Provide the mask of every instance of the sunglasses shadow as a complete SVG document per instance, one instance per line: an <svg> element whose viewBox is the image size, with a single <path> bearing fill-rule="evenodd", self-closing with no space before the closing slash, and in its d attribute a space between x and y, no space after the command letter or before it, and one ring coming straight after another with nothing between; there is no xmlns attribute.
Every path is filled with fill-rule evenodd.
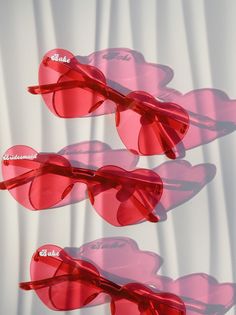
<svg viewBox="0 0 236 315"><path fill-rule="evenodd" d="M161 222L167 219L167 212L174 209L179 206L191 199L199 193L206 185L212 181L216 174L216 168L214 164L204 163L193 166L188 161L184 160L178 160L174 161L168 161L153 169L162 179L163 183L163 193L159 203L158 204L155 209L154 212L160 219ZM170 187L175 183L178 187Z"/></svg>

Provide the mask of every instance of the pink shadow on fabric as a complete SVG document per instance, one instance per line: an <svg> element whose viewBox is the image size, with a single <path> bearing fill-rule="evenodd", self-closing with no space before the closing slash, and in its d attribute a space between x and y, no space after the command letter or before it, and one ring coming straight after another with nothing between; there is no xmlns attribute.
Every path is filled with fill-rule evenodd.
<svg viewBox="0 0 236 315"><path fill-rule="evenodd" d="M231 100L226 93L220 90L216 89L204 88L206 89L201 89L193 90L185 94L182 94L178 92L169 94L165 98L166 101L172 101L182 105L184 109L186 109L190 116L190 122L189 129L183 140L184 149L190 149L210 142L218 138L231 133L236 130L236 100ZM177 143L176 150L182 150ZM204 127L204 116L206 120L206 123Z"/></svg>
<svg viewBox="0 0 236 315"><path fill-rule="evenodd" d="M155 209L155 213L162 221L167 219L167 212L186 202L195 196L211 181L212 181L216 174L216 169L215 165L209 163L205 163L192 166L188 161L184 160L177 160L175 161L168 161L153 169L163 180L163 193L159 203ZM179 189L170 189L171 185L164 185L171 182L182 183Z"/></svg>
<svg viewBox="0 0 236 315"><path fill-rule="evenodd" d="M80 63L88 64L97 67L102 71L106 78L108 85L122 93L127 94L132 91L142 90L154 96L159 95L166 94L167 88L167 84L173 79L174 73L170 67L165 65L146 62L143 55L137 51L126 48L111 48L95 52L87 56L76 56ZM168 89L169 93L172 92L172 89Z"/></svg>
<svg viewBox="0 0 236 315"><path fill-rule="evenodd" d="M207 314L221 315L225 313L236 304L236 283L221 283L217 281L217 279L205 273L196 273L194 274L186 275L175 280L168 277L164 277L160 276L152 283L152 288L157 288L161 291L167 291L171 293L174 293L181 297L186 304L187 312L188 315ZM198 305L199 310L194 309L194 305Z"/></svg>
<svg viewBox="0 0 236 315"><path fill-rule="evenodd" d="M193 148L210 142L218 138L231 133L236 130L236 100L230 99L226 93L218 89L208 88L193 90L184 94L174 89L167 86L173 78L174 72L170 67L159 64L150 63L145 60L142 54L136 51L125 48L112 48L92 53L88 56L77 56L80 62L92 65L98 67L105 75L109 86L123 93L127 94L131 91L138 90L143 90L160 99L166 102L172 102L181 106L188 112L190 120L190 126L188 131L184 138L173 150L179 158L185 156L185 150ZM104 103L105 111L111 108L111 104Z"/></svg>
<svg viewBox="0 0 236 315"><path fill-rule="evenodd" d="M104 238L85 244L79 248L71 247L66 247L65 249L73 259L83 259L93 263L102 275L108 279L122 285L131 282L138 282L149 286L158 292L168 292L178 295L184 301L188 315L204 314L219 315L223 315L236 304L236 284L232 283L220 283L213 277L204 273L197 273L183 276L175 280L168 277L157 275L158 272L163 263L161 256L149 251L144 251L140 249L135 241L126 237L111 237L109 238ZM109 300L105 294L95 299L89 306L101 304Z"/></svg>

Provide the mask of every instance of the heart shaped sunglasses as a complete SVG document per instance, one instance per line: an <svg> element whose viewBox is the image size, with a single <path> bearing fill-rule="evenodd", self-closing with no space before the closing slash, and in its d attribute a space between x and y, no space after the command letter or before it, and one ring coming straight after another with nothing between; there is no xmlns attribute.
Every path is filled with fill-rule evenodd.
<svg viewBox="0 0 236 315"><path fill-rule="evenodd" d="M180 106L171 102L166 103L158 100L149 94L143 91L134 91L126 95L121 93L107 85L106 80L102 72L97 68L93 66L81 64L71 52L61 49L55 49L50 51L44 56L39 68L39 86L32 86L28 88L29 92L36 94L42 94L44 100L49 109L57 116L65 118L73 118L87 116L95 113L107 99L116 104L115 117L117 130L124 145L131 151L136 154L143 155L166 154L169 158L176 159L176 154L172 149L181 142L188 130L189 124L189 117L187 112ZM105 112L100 111L100 114Z"/></svg>
<svg viewBox="0 0 236 315"><path fill-rule="evenodd" d="M28 290L34 290L42 302L50 309L60 311L67 311L81 308L87 306L101 294L106 293L110 298L110 309L112 315L122 315L126 314L139 315L184 315L186 312L184 302L177 296L170 293L161 292L155 293L147 286L137 283L129 283L122 286L101 276L98 269L92 263L85 260L73 259L66 251L55 245L44 245L35 252L31 260L31 282L23 282L19 284L21 289Z"/></svg>
<svg viewBox="0 0 236 315"><path fill-rule="evenodd" d="M174 179L162 178L155 172L151 170L139 168L131 171L126 170L118 166L110 165L103 166L95 170L88 168L72 166L71 162L62 155L53 153L38 153L30 147L18 145L11 148L4 154L2 162L2 170L4 181L0 183L0 190L7 189L18 202L25 207L31 210L41 210L61 206L61 200L65 204L69 204L74 202L71 196L75 190L80 191L79 195L83 195L84 189L84 184L87 188L87 195L91 203L99 215L106 221L115 226L122 226L139 223L144 220L155 222L159 221L159 215L154 215L154 209L161 199L163 192L163 186L166 190L185 191L191 191L200 187L198 182Z"/></svg>

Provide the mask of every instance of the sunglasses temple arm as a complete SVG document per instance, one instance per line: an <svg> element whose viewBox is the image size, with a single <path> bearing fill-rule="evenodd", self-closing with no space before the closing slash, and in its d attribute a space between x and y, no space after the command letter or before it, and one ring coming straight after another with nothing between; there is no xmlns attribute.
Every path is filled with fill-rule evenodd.
<svg viewBox="0 0 236 315"><path fill-rule="evenodd" d="M3 182L0 182L0 190L7 190L7 186L5 181L1 181Z"/></svg>
<svg viewBox="0 0 236 315"><path fill-rule="evenodd" d="M177 190L186 191L198 190L202 187L201 186L198 182L181 180L170 179L164 178L162 176L163 186L164 188L170 190L174 190L179 191Z"/></svg>
<svg viewBox="0 0 236 315"><path fill-rule="evenodd" d="M0 182L0 190L4 190L8 189L9 190L25 184L29 182L36 177L42 175L51 173L63 176L75 178L80 177L78 178L83 177L88 180L95 175L95 171L87 169L71 167L60 166L53 164L48 164L43 167L34 170L30 170L30 171L10 179L2 182ZM27 167L27 165L24 160L12 160L7 163L18 166L22 163L22 166ZM44 164L38 161L33 161L40 164ZM29 169L32 166L28 165Z"/></svg>
<svg viewBox="0 0 236 315"><path fill-rule="evenodd" d="M119 92L109 87L104 83L99 81L96 81L96 79L86 78L86 80L74 80L55 83L43 85L39 85L33 86L28 87L28 91L32 94L46 94L68 89L75 88L82 88L86 90L89 89L93 91L91 92L97 93L115 102L117 102L124 103L125 99L125 96Z"/></svg>
<svg viewBox="0 0 236 315"><path fill-rule="evenodd" d="M193 112L189 110L185 110L188 114L189 122L187 120L186 122L186 116L182 116L181 114L174 114L172 110L168 110L168 104L176 104L168 101L166 102L161 102L161 104L165 104L167 105L165 108L161 108L155 105L148 104L147 107L149 107L155 111L156 111L158 116L166 116L176 120L187 125L190 122L191 124L196 126L200 128L214 131L218 131L220 129L226 130L231 129L235 130L234 129L236 128L236 124L234 122L224 121L217 121L209 117ZM182 108L184 109L183 105Z"/></svg>
<svg viewBox="0 0 236 315"><path fill-rule="evenodd" d="M33 170L26 173L22 174L18 176L2 182L0 182L0 190L9 190L17 187L28 183L29 182L34 178L39 175L37 172L37 170Z"/></svg>
<svg viewBox="0 0 236 315"><path fill-rule="evenodd" d="M52 286L58 284L62 282L69 281L74 281L78 279L80 277L77 275L72 275L66 274L68 275L62 275L44 279L40 280L25 282L23 282L19 283L19 287L24 290L36 290Z"/></svg>
<svg viewBox="0 0 236 315"><path fill-rule="evenodd" d="M53 173L50 171L51 167L52 166L47 166L33 170L31 170L27 172L15 177L8 180L6 180L2 182L0 182L0 190L10 190L28 183L29 182L31 181L36 177L44 174Z"/></svg>
<svg viewBox="0 0 236 315"><path fill-rule="evenodd" d="M213 131L226 130L226 131L230 129L231 130L235 130L236 126L236 125L234 122L226 121L217 121L211 118L195 113L191 111L187 111L189 115L190 122L191 124L201 128L203 129L207 129Z"/></svg>
<svg viewBox="0 0 236 315"><path fill-rule="evenodd" d="M74 88L78 87L82 87L85 88L86 86L84 83L79 81L74 80L72 81L67 81L50 84L42 85L30 86L27 88L29 93L34 94L46 94L56 92L61 90Z"/></svg>
<svg viewBox="0 0 236 315"><path fill-rule="evenodd" d="M80 275L78 274L68 274L66 275L62 275L35 281L23 282L19 283L19 287L22 289L27 291L32 290L36 290L46 288L58 284L62 282L71 281L77 281L82 280L82 279ZM119 285L102 277L94 277L94 275L92 275L90 280L88 275L83 279L85 282L86 281L87 286L97 287L101 289L105 292L118 295L122 287Z"/></svg>
<svg viewBox="0 0 236 315"><path fill-rule="evenodd" d="M107 97L107 94L105 84L104 85L101 83L91 79L90 79L86 81L81 80L77 80L67 81L49 84L43 85L30 86L27 88L29 93L34 94L45 94L52 93L63 90L74 88L82 88L86 90L89 89L96 93L99 93L105 97Z"/></svg>
<svg viewBox="0 0 236 315"><path fill-rule="evenodd" d="M221 314L225 313L225 307L221 304L209 304L199 301L194 300L196 299L188 298L190 297L181 296L187 310L202 314L216 314L216 310L218 314L218 312ZM220 309L220 312L219 311Z"/></svg>
<svg viewBox="0 0 236 315"><path fill-rule="evenodd" d="M41 170L40 174L38 169L34 169L22 174L7 180L0 182L0 190L9 190L25 184L31 181L36 176L41 174L42 172L42 167ZM31 169L33 166L34 168L36 163L36 165L40 164L40 162L35 160L23 160L18 159L20 160L11 160L5 161L2 163L7 163L7 165L20 166Z"/></svg>
<svg viewBox="0 0 236 315"><path fill-rule="evenodd" d="M180 295L176 295L172 293L169 294L174 296L173 297L165 298L167 297L156 296L152 297L154 302L157 298L159 303L167 304L178 309L183 309L183 303L185 305L183 312L186 313L186 309L189 311L191 311L202 314L224 314L225 312L225 306L224 306L220 304L209 304L184 296ZM176 297L181 301L178 302L176 301ZM160 293L162 294L164 292L158 291L157 294ZM163 303L162 301L163 298ZM217 309L217 313L216 312Z"/></svg>

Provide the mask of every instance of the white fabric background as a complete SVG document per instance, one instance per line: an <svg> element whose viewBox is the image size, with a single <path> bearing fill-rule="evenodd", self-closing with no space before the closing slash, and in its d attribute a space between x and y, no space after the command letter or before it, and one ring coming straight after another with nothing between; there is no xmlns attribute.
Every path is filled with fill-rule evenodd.
<svg viewBox="0 0 236 315"><path fill-rule="evenodd" d="M8 1L0 0L0 151L1 157L10 146L17 144L29 145L37 150L55 152L67 145L81 141L94 139L106 142L114 148L122 148L122 144L116 132L113 115L65 121L52 115L39 97L27 93L26 86L37 84L38 65L44 53L53 48L59 47L67 49L78 55L87 55L94 51L111 47L128 47L141 52L147 61L168 65L174 70L175 74L171 87L184 91L203 87L214 87L223 90L232 98L236 98L235 80L236 64L236 0L73 0L60 0L44 1L36 0ZM97 215L88 201L54 210L37 213L31 212L18 205L8 192L1 190L0 234L0 314L19 315L29 315L50 314L54 312L45 308L33 292L25 292L18 289L18 281L29 281L29 267L31 255L37 247L45 243L52 243L62 246L79 246L88 241L107 236L127 236L136 240L141 249L154 251L164 258L164 265L161 270L162 274L175 278L179 276L196 272L205 272L215 277L222 282L236 282L235 266L236 254L235 224L236 220L235 167L236 152L235 147L236 134L234 133L209 144L192 150L187 153L186 159L193 164L207 162L214 163L217 168L217 174L214 180L193 199L168 213L168 221L158 224L145 223L136 226L117 228L110 226ZM165 160L163 156L148 158L142 157L138 165L145 167L154 167ZM105 309L101 306L91 309L71 311L70 314L105 314ZM106 314L110 313L107 307Z"/></svg>

